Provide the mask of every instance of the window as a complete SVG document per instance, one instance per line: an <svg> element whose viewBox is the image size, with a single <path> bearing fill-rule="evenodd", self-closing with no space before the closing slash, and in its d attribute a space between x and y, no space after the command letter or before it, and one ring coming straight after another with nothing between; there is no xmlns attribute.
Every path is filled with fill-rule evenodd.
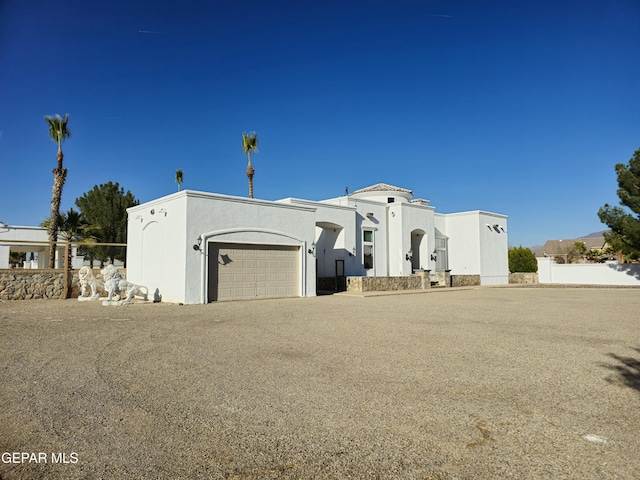
<svg viewBox="0 0 640 480"><path fill-rule="evenodd" d="M374 269L374 248L373 241L374 239L372 230L363 230L363 263L365 269Z"/></svg>
<svg viewBox="0 0 640 480"><path fill-rule="evenodd" d="M388 197L387 201L390 205L390 203L394 203L395 202L395 198L393 197Z"/></svg>

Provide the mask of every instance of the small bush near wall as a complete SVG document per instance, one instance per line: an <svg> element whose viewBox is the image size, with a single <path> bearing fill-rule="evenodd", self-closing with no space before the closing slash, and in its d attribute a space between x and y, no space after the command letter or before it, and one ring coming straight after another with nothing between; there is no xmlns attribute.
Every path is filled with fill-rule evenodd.
<svg viewBox="0 0 640 480"><path fill-rule="evenodd" d="M509 272L537 272L538 266L535 254L528 248L520 246L515 248L511 248L508 253Z"/></svg>

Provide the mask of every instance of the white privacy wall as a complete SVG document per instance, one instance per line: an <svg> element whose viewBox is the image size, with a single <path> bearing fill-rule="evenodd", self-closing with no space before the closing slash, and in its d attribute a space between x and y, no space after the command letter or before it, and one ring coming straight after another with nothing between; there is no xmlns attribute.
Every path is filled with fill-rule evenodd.
<svg viewBox="0 0 640 480"><path fill-rule="evenodd" d="M602 264L556 264L553 258L538 258L538 273L539 283L550 284L604 285L619 286L640 286L640 265L636 264L619 264L616 262L610 262Z"/></svg>

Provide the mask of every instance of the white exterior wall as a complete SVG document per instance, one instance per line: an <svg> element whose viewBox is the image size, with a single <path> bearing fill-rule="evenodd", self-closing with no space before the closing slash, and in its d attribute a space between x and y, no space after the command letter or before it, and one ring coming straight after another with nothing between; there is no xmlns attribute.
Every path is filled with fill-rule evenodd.
<svg viewBox="0 0 640 480"><path fill-rule="evenodd" d="M146 286L151 298L172 302L185 302L186 258L193 250L187 242L187 195L184 191L133 207L128 209L127 250L127 280L133 283Z"/></svg>
<svg viewBox="0 0 640 480"><path fill-rule="evenodd" d="M616 262L611 262L603 264L556 264L553 258L538 258L538 273L539 283L550 284L606 285L617 286L640 286L640 265L636 264L619 264Z"/></svg>
<svg viewBox="0 0 640 480"><path fill-rule="evenodd" d="M508 284L508 245L506 216L492 213L477 211L472 211L443 215L436 214L436 227L448 236L448 247L449 267L452 275L481 275L481 285L502 284ZM492 228L495 223L498 227Z"/></svg>
<svg viewBox="0 0 640 480"><path fill-rule="evenodd" d="M509 282L507 223L507 216L484 212L478 212L480 228L480 252L481 274L481 285L508 284Z"/></svg>
<svg viewBox="0 0 640 480"><path fill-rule="evenodd" d="M434 221L434 208L427 206L408 203L393 203L388 205L389 257L390 276L407 276L413 273L414 268L420 268L435 271L435 262L431 261L430 254L435 248ZM415 260L407 260L406 255L411 250ZM414 237L417 233L420 237Z"/></svg>
<svg viewBox="0 0 640 480"><path fill-rule="evenodd" d="M436 220L435 224L437 229L442 233L448 237L448 265L452 275L480 275L481 271L479 229L479 222L478 215L474 212L463 212L465 213L447 214L448 215L438 214L435 215Z"/></svg>
<svg viewBox="0 0 640 480"><path fill-rule="evenodd" d="M301 296L315 296L315 262L309 260L307 251L314 240L315 232L314 222L315 209L301 206L185 190L129 209L128 252L128 275L131 282L147 286L151 294L157 290L163 301L192 304L206 302L208 295L208 265L207 261L208 243L215 242L250 244L287 245L300 247L301 285ZM200 250L193 250L200 237L202 241ZM157 216L160 209L166 210L166 215ZM151 209L156 210L152 218Z"/></svg>
<svg viewBox="0 0 640 480"><path fill-rule="evenodd" d="M288 198L277 202L305 206L315 209L315 236L314 240L316 244L314 255L316 261L318 277L335 277L335 270L336 260L344 260L345 275L354 275L356 271L361 271L358 262L355 228L356 216L356 209L352 206L323 203L292 198Z"/></svg>
<svg viewBox="0 0 640 480"><path fill-rule="evenodd" d="M377 202L364 199L353 199L352 202L356 208L356 215L355 236L358 262L356 271L351 275L370 276L389 276L388 252L387 219L387 204ZM374 268L370 269L364 269L363 230L372 230L374 238Z"/></svg>

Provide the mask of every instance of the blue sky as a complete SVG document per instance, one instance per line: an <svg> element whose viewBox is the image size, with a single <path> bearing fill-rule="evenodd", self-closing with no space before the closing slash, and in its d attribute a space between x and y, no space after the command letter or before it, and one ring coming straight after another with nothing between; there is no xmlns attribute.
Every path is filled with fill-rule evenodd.
<svg viewBox="0 0 640 480"><path fill-rule="evenodd" d="M626 163L640 144L640 4L637 0L561 1L462 0L380 1L165 1L3 0L0 4L0 221L16 225L35 225L49 215L56 146L48 137L44 115L69 113L72 136L63 146L68 174L63 196L63 211L94 185L114 180L144 202L176 191L175 169L184 169L184 188L243 196L248 196L241 132L258 131L260 152L253 156L255 197L272 200L291 196L318 201L381 182L411 189L417 197L429 199L439 213L481 209L509 215L509 244L531 246L556 238L569 238L604 229L596 212L605 203L618 204L614 163Z"/></svg>

